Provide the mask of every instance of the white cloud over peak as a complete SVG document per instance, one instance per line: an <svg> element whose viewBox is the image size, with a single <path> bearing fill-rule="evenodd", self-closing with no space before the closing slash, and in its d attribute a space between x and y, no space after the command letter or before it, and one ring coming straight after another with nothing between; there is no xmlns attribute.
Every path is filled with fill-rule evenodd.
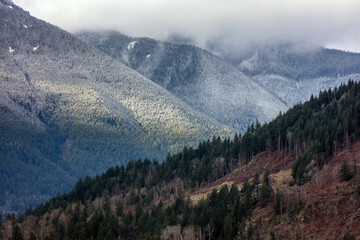
<svg viewBox="0 0 360 240"><path fill-rule="evenodd" d="M15 0L13 1L36 17L40 18L71 32L76 32L82 30L116 30L131 36L146 36L164 40L170 33L177 33L194 39L201 47L207 40L220 39L228 48L239 48L253 42L284 41L303 41L325 46L360 52L360 29L357 25L360 21L360 0L304 0L298 1L278 0L130 0Z"/></svg>

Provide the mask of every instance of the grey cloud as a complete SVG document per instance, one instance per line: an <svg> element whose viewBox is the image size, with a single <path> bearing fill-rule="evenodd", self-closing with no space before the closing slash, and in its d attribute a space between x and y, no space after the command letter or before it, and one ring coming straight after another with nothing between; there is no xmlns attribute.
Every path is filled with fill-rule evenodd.
<svg viewBox="0 0 360 240"><path fill-rule="evenodd" d="M297 41L360 52L360 29L357 25L360 21L360 0L306 0L298 1L276 0L143 0L43 0L14 0L15 3L27 10L33 15L72 32L83 30L116 30L131 36L146 36L164 40L170 33L176 33L192 38L201 46L205 46L207 41L220 38L227 48L241 48L252 42L291 41Z"/></svg>

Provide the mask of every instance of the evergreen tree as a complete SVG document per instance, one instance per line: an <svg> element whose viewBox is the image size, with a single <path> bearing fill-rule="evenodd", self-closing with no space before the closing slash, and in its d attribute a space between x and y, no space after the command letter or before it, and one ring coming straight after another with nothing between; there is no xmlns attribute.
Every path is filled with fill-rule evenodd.
<svg viewBox="0 0 360 240"><path fill-rule="evenodd" d="M29 240L36 240L36 237L34 233L32 232L31 232Z"/></svg>
<svg viewBox="0 0 360 240"><path fill-rule="evenodd" d="M12 234L9 240L24 240L23 236L22 235L20 227L17 225L15 225L13 229Z"/></svg>
<svg viewBox="0 0 360 240"><path fill-rule="evenodd" d="M274 208L274 213L277 215L281 214L283 211L282 200L282 196L280 192L278 190L275 195Z"/></svg>
<svg viewBox="0 0 360 240"><path fill-rule="evenodd" d="M272 230L270 233L270 240L276 240L275 234Z"/></svg>
<svg viewBox="0 0 360 240"><path fill-rule="evenodd" d="M265 172L263 178L262 184L260 190L260 199L261 207L265 207L267 205L269 197L270 197L271 191L272 191L270 186L269 181L268 174L269 176L268 170L265 170Z"/></svg>
<svg viewBox="0 0 360 240"><path fill-rule="evenodd" d="M348 181L353 177L353 173L351 171L349 166L346 161L343 161L342 166L341 164L340 174L339 179L340 177L340 181Z"/></svg>
<svg viewBox="0 0 360 240"><path fill-rule="evenodd" d="M124 215L123 210L123 206L121 201L120 200L117 204L116 209L116 215L119 217L123 217Z"/></svg>
<svg viewBox="0 0 360 240"><path fill-rule="evenodd" d="M355 240L356 239L354 235L351 233L346 233L343 237L342 239L345 240Z"/></svg>

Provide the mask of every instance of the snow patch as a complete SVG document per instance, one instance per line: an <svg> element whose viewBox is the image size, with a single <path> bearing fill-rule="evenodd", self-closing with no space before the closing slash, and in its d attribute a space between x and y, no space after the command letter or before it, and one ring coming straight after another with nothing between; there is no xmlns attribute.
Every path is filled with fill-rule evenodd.
<svg viewBox="0 0 360 240"><path fill-rule="evenodd" d="M28 26L24 24L23 25L23 26L26 30L28 27Z"/></svg>
<svg viewBox="0 0 360 240"><path fill-rule="evenodd" d="M134 42L130 42L127 47L128 50L130 50L134 48L135 44L139 43L137 42L139 41L132 41Z"/></svg>
<svg viewBox="0 0 360 240"><path fill-rule="evenodd" d="M9 53L13 53L15 50L11 47L9 47L9 51L8 49Z"/></svg>
<svg viewBox="0 0 360 240"><path fill-rule="evenodd" d="M151 54L147 54L149 55L146 55L146 59L147 58L151 57Z"/></svg>
<svg viewBox="0 0 360 240"><path fill-rule="evenodd" d="M11 6L7 6L11 9L13 9L13 7Z"/></svg>
<svg viewBox="0 0 360 240"><path fill-rule="evenodd" d="M249 71L253 70L255 65L257 61L258 56L255 53L255 55L248 59L241 62L239 66L241 68L239 69L247 70L251 70Z"/></svg>
<svg viewBox="0 0 360 240"><path fill-rule="evenodd" d="M35 52L39 47L39 45L35 46L37 47L33 47L33 51Z"/></svg>

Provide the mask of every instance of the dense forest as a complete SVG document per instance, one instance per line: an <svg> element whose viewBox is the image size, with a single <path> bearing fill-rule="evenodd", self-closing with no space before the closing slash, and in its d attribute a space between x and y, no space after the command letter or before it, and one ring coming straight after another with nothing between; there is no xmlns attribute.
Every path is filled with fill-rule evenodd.
<svg viewBox="0 0 360 240"><path fill-rule="evenodd" d="M233 134L232 129L201 113L150 80L83 42L71 34L55 26L33 17L11 1L0 0L0 97L0 193L0 213L23 212L30 207L34 207L59 192L64 193L70 190L78 178L106 171L111 166L126 164L129 160L148 157L152 159L163 160L168 152L174 153L182 150L184 145L193 146L215 135L228 136ZM9 52L9 48L17 50Z"/></svg>
<svg viewBox="0 0 360 240"><path fill-rule="evenodd" d="M182 195L186 189L194 189L221 178L241 165L249 163L256 154L265 151L271 153L280 150L292 155L295 160L292 170L293 184L302 185L311 179L315 168L320 170L333 154L352 145L360 136L360 84L349 79L349 82L334 89L320 92L318 97L312 96L310 100L295 106L269 123L262 125L257 122L250 125L244 135L236 134L233 139L216 137L201 143L195 149L186 147L179 153L167 156L164 162L152 162L148 159L128 162L127 166L118 166L110 168L103 174L78 180L75 186L69 193L55 196L49 201L17 218L8 215L7 220L13 223L13 236L21 232L18 225L27 221L35 222L28 230L26 236L31 239L37 238L40 219L45 215L48 239L157 239L161 238L170 239L181 233L184 238L232 239L241 232L239 238L249 239L254 234L250 226L245 224L254 206L266 207L271 197L274 203L274 214L281 214L285 210L281 203L281 194L276 192L270 185L267 170L261 177L257 175L250 181L245 181L240 189L235 186L230 187L224 186L219 191L215 190L204 199L194 203ZM286 210L289 215L296 213L302 204L295 195ZM350 173L348 168L345 164L343 180L347 181Z"/></svg>

